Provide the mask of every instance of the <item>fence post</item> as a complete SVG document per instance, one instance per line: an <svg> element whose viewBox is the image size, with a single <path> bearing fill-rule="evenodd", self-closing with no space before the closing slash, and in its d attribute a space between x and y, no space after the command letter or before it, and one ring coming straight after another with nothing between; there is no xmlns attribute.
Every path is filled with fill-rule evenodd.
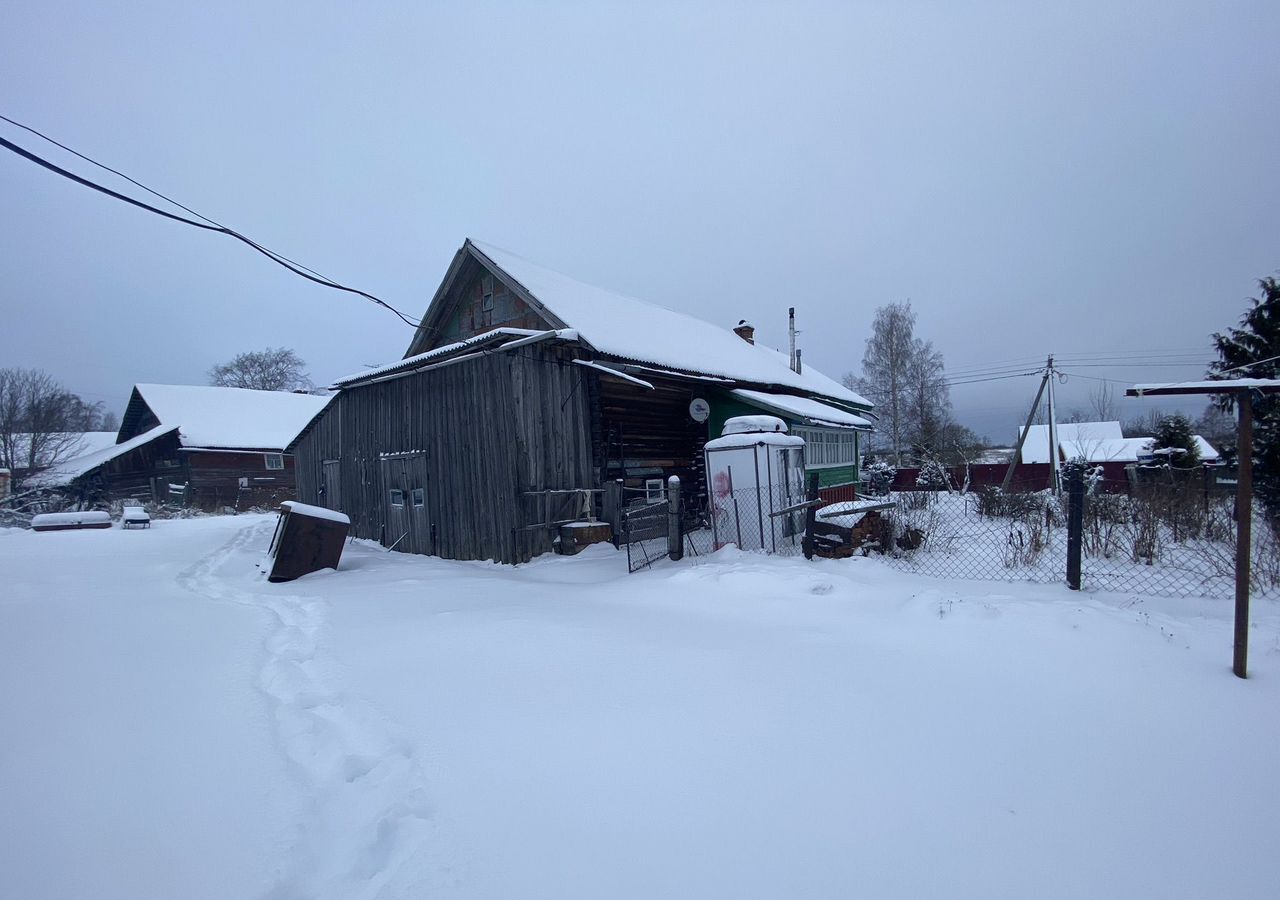
<svg viewBox="0 0 1280 900"><path fill-rule="evenodd" d="M1085 498L1083 466L1068 463L1068 467L1067 554L1067 584L1070 589L1079 590L1081 586L1081 571L1083 516L1083 509Z"/></svg>
<svg viewBox="0 0 1280 900"><path fill-rule="evenodd" d="M668 555L671 560L680 560L683 556L682 510L682 496L681 483L678 476L672 475L668 480Z"/></svg>
<svg viewBox="0 0 1280 900"><path fill-rule="evenodd" d="M811 560L814 555L814 543L817 506L811 505L805 509L805 532L802 541L802 549L805 558ZM819 473L815 471L809 473L808 486L806 501L817 501L819 494Z"/></svg>
<svg viewBox="0 0 1280 900"><path fill-rule="evenodd" d="M623 481L619 479L605 483L602 510L603 517L611 526L613 543L615 547L620 546L622 538L621 532Z"/></svg>

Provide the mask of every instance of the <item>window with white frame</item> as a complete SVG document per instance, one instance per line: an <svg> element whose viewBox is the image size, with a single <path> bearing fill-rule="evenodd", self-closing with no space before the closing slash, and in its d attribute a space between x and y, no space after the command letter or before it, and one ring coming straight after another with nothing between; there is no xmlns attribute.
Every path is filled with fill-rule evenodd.
<svg viewBox="0 0 1280 900"><path fill-rule="evenodd" d="M411 499L412 505L416 508L420 508L425 506L425 488L414 488L411 492Z"/></svg>
<svg viewBox="0 0 1280 900"><path fill-rule="evenodd" d="M279 453L268 453L264 455L264 462L266 470L283 470L285 466L283 454Z"/></svg>
<svg viewBox="0 0 1280 900"><path fill-rule="evenodd" d="M853 465L857 457L857 440L855 431L846 430L804 427L792 428L792 434L803 438L806 443L805 452L807 469Z"/></svg>
<svg viewBox="0 0 1280 900"><path fill-rule="evenodd" d="M652 478L646 480L645 485L646 497L646 501L651 503L655 502L659 502L665 499L664 483L661 478Z"/></svg>
<svg viewBox="0 0 1280 900"><path fill-rule="evenodd" d="M403 508L405 505L405 494L403 490L399 489L392 489L390 492L390 502L392 507L399 508Z"/></svg>

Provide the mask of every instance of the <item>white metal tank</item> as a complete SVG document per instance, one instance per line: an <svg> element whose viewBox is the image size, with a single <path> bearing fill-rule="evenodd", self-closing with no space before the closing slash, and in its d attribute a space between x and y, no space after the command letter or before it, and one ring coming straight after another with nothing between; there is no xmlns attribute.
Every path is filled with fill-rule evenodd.
<svg viewBox="0 0 1280 900"><path fill-rule="evenodd" d="M732 417L725 424L721 436L708 442L705 449L711 519L716 549L732 543L741 549L774 552L783 547L799 546L804 530L804 510L780 512L804 501L804 439L788 434L787 425L778 417L763 415Z"/></svg>

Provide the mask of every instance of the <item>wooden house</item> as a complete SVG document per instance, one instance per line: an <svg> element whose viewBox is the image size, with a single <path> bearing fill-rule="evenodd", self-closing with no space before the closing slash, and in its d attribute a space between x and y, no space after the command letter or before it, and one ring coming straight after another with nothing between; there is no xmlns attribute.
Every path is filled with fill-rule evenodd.
<svg viewBox="0 0 1280 900"><path fill-rule="evenodd" d="M402 360L338 380L338 395L295 441L299 498L348 513L354 533L402 550L459 558L519 562L550 549L553 532L547 525L599 507L602 485L621 479L632 497L661 498L668 476L680 476L689 503L703 503L707 492L702 447L728 417L750 410L782 416L821 449L815 460L829 484L856 482L859 437L871 427L868 401L811 368L796 373L786 355L755 343L748 326L735 333L678 312L578 282L501 249L469 240L458 250Z"/></svg>
<svg viewBox="0 0 1280 900"><path fill-rule="evenodd" d="M34 479L34 486L57 488L89 502L131 498L216 510L228 507L239 510L272 504L295 497L294 461L286 446L329 400L324 396L204 386L138 384L133 388L115 444L58 464Z"/></svg>

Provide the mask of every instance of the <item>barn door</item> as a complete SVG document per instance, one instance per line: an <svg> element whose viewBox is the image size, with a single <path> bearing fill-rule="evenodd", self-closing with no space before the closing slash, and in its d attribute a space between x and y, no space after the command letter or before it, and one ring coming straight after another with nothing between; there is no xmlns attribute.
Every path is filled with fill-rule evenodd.
<svg viewBox="0 0 1280 900"><path fill-rule="evenodd" d="M341 494L340 471L340 460L323 460L322 465L322 503L327 508L340 511L343 509Z"/></svg>
<svg viewBox="0 0 1280 900"><path fill-rule="evenodd" d="M382 458L383 503L386 513L383 545L400 551L427 554L432 553L431 529L426 503L426 480L427 470L425 453L390 455Z"/></svg>

